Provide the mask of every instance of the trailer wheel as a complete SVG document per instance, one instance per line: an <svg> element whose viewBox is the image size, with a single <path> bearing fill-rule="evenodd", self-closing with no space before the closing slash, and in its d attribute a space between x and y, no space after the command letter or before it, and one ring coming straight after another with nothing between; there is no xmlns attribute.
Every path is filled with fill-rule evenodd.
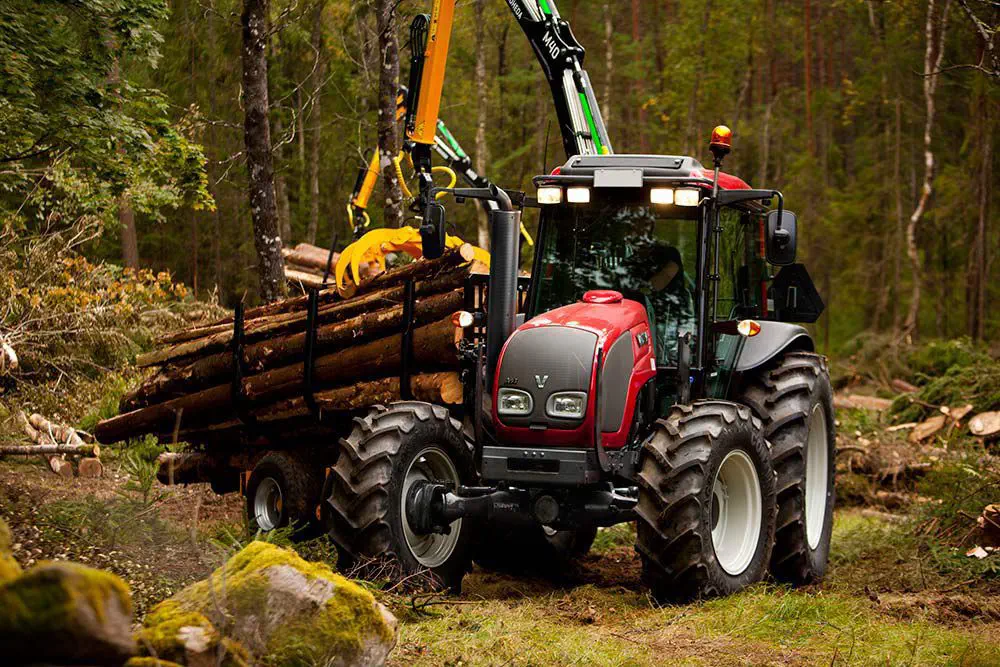
<svg viewBox="0 0 1000 667"><path fill-rule="evenodd" d="M252 532L260 531L267 532L293 524L296 528L296 537L303 538L312 536L317 523L316 513L322 488L322 479L318 471L301 458L286 452L271 452L263 457L253 469L246 488L246 509L249 527Z"/></svg>
<svg viewBox="0 0 1000 667"><path fill-rule="evenodd" d="M776 513L775 476L761 426L747 407L723 401L702 401L673 408L667 418L659 421L651 439L644 446L640 468L636 548L643 562L643 579L658 601L681 601L730 594L764 578L773 544Z"/></svg>
<svg viewBox="0 0 1000 667"><path fill-rule="evenodd" d="M834 510L835 438L835 419L830 378L824 358L816 354L790 351L763 370L751 376L739 400L749 406L764 423L765 435L772 446L772 459L777 475L778 522L771 570L776 578L797 585L816 582L824 576L828 562Z"/></svg>
<svg viewBox="0 0 1000 667"><path fill-rule="evenodd" d="M376 405L367 416L355 418L351 435L340 440L340 453L337 463L328 479L324 495L327 499L330 533L338 548L340 569L344 572L367 562L389 563L399 568L398 575L404 576L427 570L439 582L457 592L470 563L473 526L471 521L462 518L452 523L448 534L417 535L412 531L406 518L405 504L410 486L419 479L454 485L469 485L475 482L473 449L464 437L461 426L443 407L421 402L399 402L386 407Z"/></svg>
<svg viewBox="0 0 1000 667"><path fill-rule="evenodd" d="M529 572L556 572L572 561L587 555L597 535L597 527L584 527L571 530L556 530L546 526L504 526L491 524L483 530L483 537L475 547L475 562L485 569L516 573Z"/></svg>

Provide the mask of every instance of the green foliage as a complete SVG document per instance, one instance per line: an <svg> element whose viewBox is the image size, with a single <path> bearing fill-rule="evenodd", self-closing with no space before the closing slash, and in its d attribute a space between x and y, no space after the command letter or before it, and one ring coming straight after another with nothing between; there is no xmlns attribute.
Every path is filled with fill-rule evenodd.
<svg viewBox="0 0 1000 667"><path fill-rule="evenodd" d="M1000 409L1000 362L984 357L977 362L967 366L956 365L949 368L943 375L929 380L916 395L917 402L911 401L908 396L901 396L894 401L892 408L896 420L901 422L919 420L925 418L935 411L937 406L948 406L955 407L972 403L975 412L980 412Z"/></svg>
<svg viewBox="0 0 1000 667"><path fill-rule="evenodd" d="M122 467L129 477L122 488L123 495L137 499L143 507L147 507L163 498L166 494L162 492L153 492L158 488L157 473L159 466L156 458L166 450L154 436L148 435L143 438L129 443L122 458Z"/></svg>
<svg viewBox="0 0 1000 667"><path fill-rule="evenodd" d="M191 140L191 119L170 120L170 102L157 90L137 85L131 72L157 66L162 38L156 27L169 15L165 0L11 0L0 5L0 62L4 63L0 84L0 158L0 219L6 232L64 229L82 219L111 224L120 203L160 221L166 208L213 208L201 147Z"/></svg>

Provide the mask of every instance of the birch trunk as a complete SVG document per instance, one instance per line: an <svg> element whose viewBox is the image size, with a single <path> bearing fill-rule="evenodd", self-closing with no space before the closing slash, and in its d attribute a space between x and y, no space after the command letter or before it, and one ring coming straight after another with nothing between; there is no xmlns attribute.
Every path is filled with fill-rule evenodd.
<svg viewBox="0 0 1000 667"><path fill-rule="evenodd" d="M924 178L918 205L910 217L906 230L907 252L913 276L911 299L907 316L902 333L905 338L911 340L917 338L921 291L922 265L917 242L917 233L919 225L929 205L936 171L935 157L932 144L936 108L935 97L941 63L943 58L950 0L945 0L939 18L937 13L938 0L928 0L927 20L925 29L926 43L923 84L926 109L926 115L924 133Z"/></svg>

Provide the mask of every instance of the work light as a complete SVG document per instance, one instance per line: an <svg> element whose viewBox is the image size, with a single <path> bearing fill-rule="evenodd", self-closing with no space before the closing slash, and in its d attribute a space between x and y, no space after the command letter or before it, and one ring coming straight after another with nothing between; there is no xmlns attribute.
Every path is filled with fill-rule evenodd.
<svg viewBox="0 0 1000 667"><path fill-rule="evenodd" d="M698 205L700 201L700 190L693 188L687 189L678 189L674 191L674 203L678 206L693 207Z"/></svg>
<svg viewBox="0 0 1000 667"><path fill-rule="evenodd" d="M567 200L571 203L589 203L591 199L590 193L590 189L586 187L571 187L567 189Z"/></svg>
<svg viewBox="0 0 1000 667"><path fill-rule="evenodd" d="M548 205L560 204L562 200L562 188L555 186L544 186L537 189L537 200L539 204Z"/></svg>
<svg viewBox="0 0 1000 667"><path fill-rule="evenodd" d="M525 416L531 414L533 407L533 400L530 394L522 390L509 388L501 388L498 393L498 406L497 410L500 415L517 416Z"/></svg>
<svg viewBox="0 0 1000 667"><path fill-rule="evenodd" d="M652 188L650 191L650 202L653 204L666 205L670 205L674 203L674 193L673 189L667 188Z"/></svg>

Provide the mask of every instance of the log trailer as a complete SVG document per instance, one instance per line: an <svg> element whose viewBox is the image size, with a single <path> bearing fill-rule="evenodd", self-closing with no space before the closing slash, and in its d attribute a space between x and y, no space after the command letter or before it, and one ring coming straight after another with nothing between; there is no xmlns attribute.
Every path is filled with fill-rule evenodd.
<svg viewBox="0 0 1000 667"><path fill-rule="evenodd" d="M244 456L243 473L225 465L197 472L189 478L210 479L217 490L243 490L251 526L269 530L295 521L327 532L336 544L342 568L370 561L392 561L406 575L424 571L456 591L474 559L484 566L515 567L562 562L587 552L599 527L635 521L644 580L657 600L685 600L735 592L769 574L795 585L818 581L826 571L833 521L835 417L827 364L801 323L816 321L824 307L804 266L795 262L797 221L776 189L756 189L720 170L731 146L730 131L720 125L711 137L712 169L689 156L612 154L580 62L583 54L551 1L507 1L536 49L556 96L568 159L559 169L534 179L535 196L496 188L435 188L428 167L455 0L436 0L411 138L421 187L423 252L428 259L442 253L447 210L436 196L444 190L457 201L490 201L491 262L489 275L467 278L464 309L453 320L464 332L460 353L462 399L458 405L416 400L409 393L413 338L406 316L399 345L401 400L325 416L311 437L272 435L264 447ZM538 209L538 237L530 279L519 278L521 217L526 208ZM312 334L307 334L302 374L311 393ZM408 282L402 305L410 318L419 304ZM234 369L242 368L239 335L233 337Z"/></svg>

